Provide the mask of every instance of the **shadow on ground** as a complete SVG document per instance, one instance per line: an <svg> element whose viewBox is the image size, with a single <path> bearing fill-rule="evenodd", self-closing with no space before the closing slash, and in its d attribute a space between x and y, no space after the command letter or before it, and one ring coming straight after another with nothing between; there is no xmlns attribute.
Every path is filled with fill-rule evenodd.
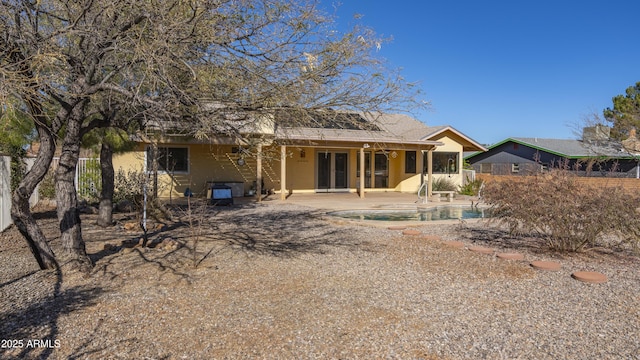
<svg viewBox="0 0 640 360"><path fill-rule="evenodd" d="M149 233L148 248L142 248L136 245L141 234L128 234L121 246L110 249L103 249L91 255L97 265L94 273L100 273L114 279L118 278L127 268L137 266L151 266L164 274L171 274L190 282L188 268L196 267L220 254L242 254L248 256L269 256L281 258L293 258L309 254L323 255L330 251L374 250L369 244L348 235L348 229L332 226L322 219L324 212L283 207L276 209L255 204L245 204L224 208L208 206L194 207L189 214L188 209L175 207L172 210L176 215L173 223L167 224L160 230ZM167 249L163 246L168 242L175 242L179 246ZM123 253L126 257L126 262L122 260Z"/></svg>
<svg viewBox="0 0 640 360"><path fill-rule="evenodd" d="M22 344L11 349L2 349L6 354L0 354L0 357L23 359L28 358L46 359L52 355L56 348L60 346L58 321L60 317L86 307L94 305L103 292L102 288L90 288L82 286L77 286L62 290L62 284L63 278L60 271L51 271L51 275L56 277L51 283L52 288L48 289L44 298L34 294L33 298L29 296L19 296L19 302L14 303L12 311L0 314L0 333L3 339L10 339L21 340ZM13 282L16 287L22 278ZM48 283L44 278L39 280ZM32 291L30 288L22 291ZM38 343L33 342L35 339Z"/></svg>

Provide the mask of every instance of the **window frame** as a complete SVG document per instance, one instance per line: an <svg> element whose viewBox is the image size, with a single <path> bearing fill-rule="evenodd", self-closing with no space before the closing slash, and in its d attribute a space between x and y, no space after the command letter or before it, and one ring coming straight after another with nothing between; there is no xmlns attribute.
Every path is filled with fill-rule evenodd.
<svg viewBox="0 0 640 360"><path fill-rule="evenodd" d="M166 169L168 164L162 165L161 162L162 157L158 156L158 174L190 174L190 150L189 146L158 146L157 148L159 155L164 150L167 155L171 150L186 150L185 157L184 161L185 167L184 169L174 170L172 171ZM149 155L151 148L149 145L146 149L145 154L146 159L145 164L147 168L147 172L151 172L151 165L150 163L151 159Z"/></svg>
<svg viewBox="0 0 640 360"><path fill-rule="evenodd" d="M432 155L432 160L434 164L438 166L438 168L432 166L432 174L447 175L455 175L460 173L460 152L442 152L434 151ZM424 164L423 168L426 174L428 170L428 159L429 158L425 157L423 163ZM454 169L449 169L449 160L455 160ZM446 164L442 163L440 157L446 158Z"/></svg>
<svg viewBox="0 0 640 360"><path fill-rule="evenodd" d="M416 174L417 172L417 151L405 151L405 168L404 170L405 174ZM412 159L411 161L409 160Z"/></svg>
<svg viewBox="0 0 640 360"><path fill-rule="evenodd" d="M479 173L484 174L492 174L493 166L493 164L491 163L480 163ZM489 171L486 171L487 170Z"/></svg>

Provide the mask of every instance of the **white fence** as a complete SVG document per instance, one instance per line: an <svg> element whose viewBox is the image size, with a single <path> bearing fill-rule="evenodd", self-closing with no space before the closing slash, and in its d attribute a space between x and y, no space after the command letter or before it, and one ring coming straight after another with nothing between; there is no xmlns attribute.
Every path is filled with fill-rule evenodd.
<svg viewBox="0 0 640 360"><path fill-rule="evenodd" d="M100 161L96 158L79 158L78 163L76 166L75 179L75 185L78 197L87 199L91 195L99 195L99 188L101 180L100 169ZM57 168L59 161L59 157L54 157L51 165L51 169Z"/></svg>
<svg viewBox="0 0 640 360"><path fill-rule="evenodd" d="M11 209L11 157L2 155L0 158L0 231L2 231L11 225L12 221L10 213ZM99 160L90 158L80 158L76 170L76 177L75 182L79 197L86 197L91 193L97 193L96 179L100 180ZM39 202L39 187L37 187L29 200L30 206L33 207ZM31 169L35 161L35 158L26 158L25 161L27 171ZM53 170L58 164L59 158L54 158L51 166Z"/></svg>
<svg viewBox="0 0 640 360"><path fill-rule="evenodd" d="M10 166L11 158L8 156L0 156L0 231L2 231L12 224L10 213L11 207L11 192L10 188L11 170Z"/></svg>

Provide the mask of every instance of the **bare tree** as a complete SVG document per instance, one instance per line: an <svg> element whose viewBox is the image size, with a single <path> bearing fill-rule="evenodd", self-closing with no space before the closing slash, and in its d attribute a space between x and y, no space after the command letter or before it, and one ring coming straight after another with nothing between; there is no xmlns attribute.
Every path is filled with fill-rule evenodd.
<svg viewBox="0 0 640 360"><path fill-rule="evenodd" d="M126 0L54 0L28 1L0 0L0 78L0 96L11 94L22 100L36 125L41 144L36 165L13 195L14 219L30 244L42 268L54 267L58 258L84 269L91 267L82 236L74 180L82 137L92 129L113 125L101 113L104 103L117 104L119 112L144 123L170 124L195 136L206 137L214 131L242 137L242 126L278 110L287 110L291 122L313 121L310 112L328 108L375 113L381 111L406 110L423 104L416 100L418 88L406 82L395 70L388 68L377 52L384 42L368 28L357 26L346 34L336 31L333 18L319 9L319 0L176 0L157 2ZM56 145L61 152L59 165L55 173L57 210L64 253L54 256L46 244L25 202L50 165Z"/></svg>

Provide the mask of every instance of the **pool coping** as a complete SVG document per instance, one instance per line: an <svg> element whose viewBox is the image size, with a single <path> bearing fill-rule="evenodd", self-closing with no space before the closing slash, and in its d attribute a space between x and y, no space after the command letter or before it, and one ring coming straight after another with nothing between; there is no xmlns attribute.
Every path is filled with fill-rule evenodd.
<svg viewBox="0 0 640 360"><path fill-rule="evenodd" d="M352 212L362 211L366 212L385 211L401 211L416 210L420 209L422 204L415 204L412 206L408 204L399 207L390 205L373 208L345 209L338 210L334 209L324 211L324 218L335 223L348 223L358 225L366 225L376 227L403 226L412 227L435 225L466 223L476 223L486 221L490 221L490 218L483 217L479 218L459 219L433 220L426 221L414 220L393 220L389 221L381 220L366 220L345 218L330 214L340 212ZM432 202L431 206L423 207L426 210L442 207L471 207L470 205L456 204L433 204ZM480 206L485 209L489 206Z"/></svg>

